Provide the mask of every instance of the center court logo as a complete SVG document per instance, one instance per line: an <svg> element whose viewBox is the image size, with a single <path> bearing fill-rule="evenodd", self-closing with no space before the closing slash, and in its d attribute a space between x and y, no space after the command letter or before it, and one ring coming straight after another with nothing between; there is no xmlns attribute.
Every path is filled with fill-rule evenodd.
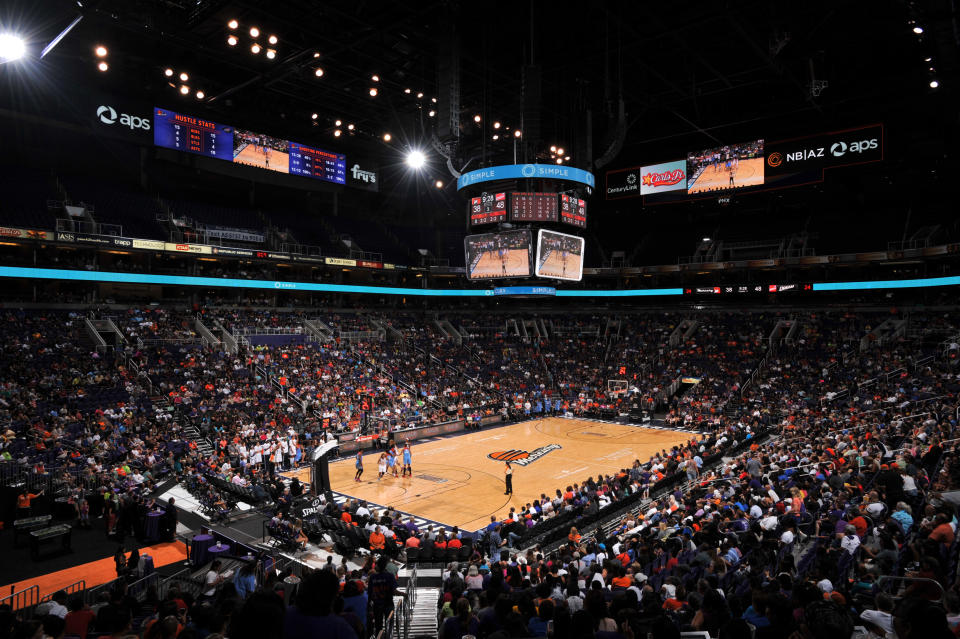
<svg viewBox="0 0 960 639"><path fill-rule="evenodd" d="M549 445L538 448L530 452L524 450L512 449L504 451L499 451L488 454L488 458L499 461L508 462L522 466L525 466L543 457L553 450L560 450L562 447L558 444L549 444Z"/></svg>

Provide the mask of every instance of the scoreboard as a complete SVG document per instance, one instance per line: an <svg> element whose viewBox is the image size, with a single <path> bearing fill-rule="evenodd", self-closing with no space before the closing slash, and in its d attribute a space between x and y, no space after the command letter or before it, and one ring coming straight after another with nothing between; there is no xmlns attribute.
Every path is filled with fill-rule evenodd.
<svg viewBox="0 0 960 639"><path fill-rule="evenodd" d="M471 198L469 215L471 225L475 225L505 222L507 217L506 212L507 196L505 192L497 193L487 193L483 192L480 197Z"/></svg>
<svg viewBox="0 0 960 639"><path fill-rule="evenodd" d="M154 144L159 146L229 161L233 161L233 128L197 117L180 114L166 109L154 108Z"/></svg>
<svg viewBox="0 0 960 639"><path fill-rule="evenodd" d="M558 198L556 193L515 192L511 194L511 221L556 222L558 217Z"/></svg>
<svg viewBox="0 0 960 639"><path fill-rule="evenodd" d="M561 194L560 199L560 216L562 222L583 228L587 227L586 218L586 201L577 197L565 194Z"/></svg>
<svg viewBox="0 0 960 639"><path fill-rule="evenodd" d="M340 184L346 184L346 162L345 155L305 146L291 141L289 145L289 174L298 175L315 178Z"/></svg>

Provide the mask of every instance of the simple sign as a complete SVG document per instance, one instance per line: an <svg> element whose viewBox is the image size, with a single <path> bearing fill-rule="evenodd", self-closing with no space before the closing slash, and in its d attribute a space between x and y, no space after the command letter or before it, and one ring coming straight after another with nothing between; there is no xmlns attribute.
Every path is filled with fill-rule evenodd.
<svg viewBox="0 0 960 639"><path fill-rule="evenodd" d="M515 165L505 165L482 168L462 174L458 179L457 190L476 184L501 180L528 179L553 179L580 183L593 188L596 184L592 173L574 167L559 165L529 164L517 164Z"/></svg>

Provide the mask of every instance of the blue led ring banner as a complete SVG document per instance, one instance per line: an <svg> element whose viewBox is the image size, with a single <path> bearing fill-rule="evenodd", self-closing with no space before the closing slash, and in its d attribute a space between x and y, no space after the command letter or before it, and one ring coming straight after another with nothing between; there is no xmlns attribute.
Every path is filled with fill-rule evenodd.
<svg viewBox="0 0 960 639"><path fill-rule="evenodd" d="M495 295L494 289L428 289L355 285L321 284L316 283L185 276L160 275L114 272L96 272L62 269L47 269L27 267L0 267L0 277L64 280L76 281L128 283L154 285L193 286L285 290L290 291L445 297L491 297ZM555 291L558 297L619 297L683 295L683 288L639 289L584 291L577 290Z"/></svg>
<svg viewBox="0 0 960 639"><path fill-rule="evenodd" d="M560 165L528 164L516 164L495 166L479 169L462 174L458 179L457 186L458 190L480 183L512 179L554 179L580 183L592 188L596 185L593 174L587 171L573 167Z"/></svg>
<svg viewBox="0 0 960 639"><path fill-rule="evenodd" d="M498 287L494 288L494 296L524 295L525 296L554 296L558 293L554 287L534 286L509 286L505 287Z"/></svg>

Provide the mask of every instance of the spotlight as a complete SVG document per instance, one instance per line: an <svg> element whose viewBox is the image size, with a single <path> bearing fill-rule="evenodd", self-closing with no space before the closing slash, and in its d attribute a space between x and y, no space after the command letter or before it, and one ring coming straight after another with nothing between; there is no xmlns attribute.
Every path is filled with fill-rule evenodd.
<svg viewBox="0 0 960 639"><path fill-rule="evenodd" d="M932 57L927 57L923 60L928 63L932 61Z"/></svg>
<svg viewBox="0 0 960 639"><path fill-rule="evenodd" d="M24 56L26 49L23 39L15 35L9 34L0 34L0 62L10 62L19 59Z"/></svg>
<svg viewBox="0 0 960 639"><path fill-rule="evenodd" d="M939 87L939 83L938 81L934 79L935 80L931 80L929 84L930 88L934 88L934 89Z"/></svg>
<svg viewBox="0 0 960 639"><path fill-rule="evenodd" d="M181 94L183 95L187 95L189 93L190 89L187 85L181 85L180 89L179 89Z"/></svg>
<svg viewBox="0 0 960 639"><path fill-rule="evenodd" d="M438 101L439 100L435 97L432 97L431 100L433 103L437 103Z"/></svg>
<svg viewBox="0 0 960 639"><path fill-rule="evenodd" d="M311 119L316 120L318 117L318 113L312 113L311 115Z"/></svg>
<svg viewBox="0 0 960 639"><path fill-rule="evenodd" d="M108 52L107 48L102 45L98 45L95 49L95 53L97 57L104 57L106 56Z"/></svg>
<svg viewBox="0 0 960 639"><path fill-rule="evenodd" d="M353 131L355 127L354 124L351 123L347 125L347 129L351 131Z"/></svg>
<svg viewBox="0 0 960 639"><path fill-rule="evenodd" d="M913 32L918 35L922 34L924 32L923 28L919 26L915 26L914 28L913 26Z"/></svg>
<svg viewBox="0 0 960 639"><path fill-rule="evenodd" d="M392 139L392 135L389 133L384 133L383 136L383 140L386 142L390 142Z"/></svg>
<svg viewBox="0 0 960 639"><path fill-rule="evenodd" d="M258 28L254 26L255 27L251 27L249 31L249 35L253 38L257 38L260 34L260 32Z"/></svg>
<svg viewBox="0 0 960 639"><path fill-rule="evenodd" d="M251 46L251 51L253 54L257 54L261 51L262 47L257 43L253 43Z"/></svg>
<svg viewBox="0 0 960 639"><path fill-rule="evenodd" d="M436 111L435 110L430 110L428 113L429 118L430 117L434 117L436 115Z"/></svg>
<svg viewBox="0 0 960 639"><path fill-rule="evenodd" d="M229 37L228 35L227 41L228 45L232 46L236 46L238 42L238 40L234 35L230 35Z"/></svg>
<svg viewBox="0 0 960 639"><path fill-rule="evenodd" d="M314 73L316 77L321 77L324 75L324 71L321 67L317 67L314 72Z"/></svg>
<svg viewBox="0 0 960 639"><path fill-rule="evenodd" d="M318 58L320 57L320 53L318 52L314 52L313 56L314 58Z"/></svg>
<svg viewBox="0 0 960 639"><path fill-rule="evenodd" d="M499 129L501 128L501 124L499 121L495 121L493 124L493 128L495 129Z"/></svg>
<svg viewBox="0 0 960 639"><path fill-rule="evenodd" d="M564 153L564 152L563 148L559 148L559 146L556 151L557 154L559 155L563 155Z"/></svg>
<svg viewBox="0 0 960 639"><path fill-rule="evenodd" d="M474 118L473 117L475 123L480 123L481 121L481 116L479 115L475 115Z"/></svg>
<svg viewBox="0 0 960 639"><path fill-rule="evenodd" d="M709 237L703 237L702 240L703 242L707 242L711 241L711 238Z"/></svg>
<svg viewBox="0 0 960 639"><path fill-rule="evenodd" d="M200 100L204 99L205 95L205 94L202 90L198 90L195 95L198 100Z"/></svg>
<svg viewBox="0 0 960 639"><path fill-rule="evenodd" d="M424 95L422 92L418 92L417 94L417 98L420 99L422 99Z"/></svg>
<svg viewBox="0 0 960 639"><path fill-rule="evenodd" d="M376 97L378 93L378 92L377 88L373 87L369 89L369 95L372 97Z"/></svg>
<svg viewBox="0 0 960 639"><path fill-rule="evenodd" d="M518 129L514 131L514 137L519 138L522 136L521 130Z"/></svg>
<svg viewBox="0 0 960 639"><path fill-rule="evenodd" d="M276 56L276 51L272 49L267 49L266 54L265 54L268 59L274 59Z"/></svg>
<svg viewBox="0 0 960 639"><path fill-rule="evenodd" d="M99 71L103 72L107 71L109 67L106 61L103 61L99 62L98 67Z"/></svg>
<svg viewBox="0 0 960 639"><path fill-rule="evenodd" d="M229 21L227 25L230 29L234 30L238 28L239 24L237 20L233 19Z"/></svg>
<svg viewBox="0 0 960 639"><path fill-rule="evenodd" d="M436 180L435 183L435 187L438 189L442 189L444 185L443 181L441 180Z"/></svg>
<svg viewBox="0 0 960 639"><path fill-rule="evenodd" d="M409 167L416 170L422 168L426 162L426 158L423 152L419 150L411 150L406 157L406 162Z"/></svg>
<svg viewBox="0 0 960 639"><path fill-rule="evenodd" d="M338 118L335 122L335 126L339 127L342 125L342 121L339 119Z"/></svg>
<svg viewBox="0 0 960 639"><path fill-rule="evenodd" d="M334 132L334 137L339 137L342 135L342 131L340 129L336 129Z"/></svg>
<svg viewBox="0 0 960 639"><path fill-rule="evenodd" d="M379 82L380 80L380 79L379 75L375 74L371 76L371 80L374 82Z"/></svg>
<svg viewBox="0 0 960 639"><path fill-rule="evenodd" d="M557 158L556 161L557 164L561 164L563 163L563 159L561 158Z"/></svg>
<svg viewBox="0 0 960 639"><path fill-rule="evenodd" d="M555 145L553 145L550 147L550 151L553 153L554 153L558 150L557 149Z"/></svg>
<svg viewBox="0 0 960 639"><path fill-rule="evenodd" d="M499 139L499 135L498 134L494 134L492 137L493 140L495 141Z"/></svg>
<svg viewBox="0 0 960 639"><path fill-rule="evenodd" d="M182 71L179 75L180 81L184 82L188 81L189 77L187 73Z"/></svg>
<svg viewBox="0 0 960 639"><path fill-rule="evenodd" d="M269 44L273 45L277 44L278 40L277 36L275 35L269 35L268 40Z"/></svg>
<svg viewBox="0 0 960 639"><path fill-rule="evenodd" d="M569 161L570 160L570 156L565 156L564 159L565 161Z"/></svg>
<svg viewBox="0 0 960 639"><path fill-rule="evenodd" d="M411 93L411 89L407 88L403 90L405 94L409 94Z"/></svg>
<svg viewBox="0 0 960 639"><path fill-rule="evenodd" d="M167 67L164 71L164 75L167 77L171 77L174 73L173 69Z"/></svg>

